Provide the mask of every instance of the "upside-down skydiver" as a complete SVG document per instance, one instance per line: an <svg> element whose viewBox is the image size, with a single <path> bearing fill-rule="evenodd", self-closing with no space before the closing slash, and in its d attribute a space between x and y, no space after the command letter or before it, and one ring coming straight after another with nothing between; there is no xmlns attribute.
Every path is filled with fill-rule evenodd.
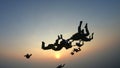
<svg viewBox="0 0 120 68"><path fill-rule="evenodd" d="M93 38L93 34L95 33L92 33L92 36L90 36L89 35L90 33L89 32L87 22L85 26L86 33L84 33L84 29L81 30L82 21L80 21L80 25L78 27L78 32L73 35L71 35L73 36L69 38L68 41L71 40L72 40L73 43L74 40L78 40L81 41L79 40L86 41L91 41ZM89 39L88 37L89 36Z"/></svg>
<svg viewBox="0 0 120 68"><path fill-rule="evenodd" d="M78 32L73 35L72 34L72 38L71 36L68 40L67 38L68 42L70 40L72 40L72 42L75 40L79 40L81 35L81 26L83 21L80 21L80 23L78 27Z"/></svg>

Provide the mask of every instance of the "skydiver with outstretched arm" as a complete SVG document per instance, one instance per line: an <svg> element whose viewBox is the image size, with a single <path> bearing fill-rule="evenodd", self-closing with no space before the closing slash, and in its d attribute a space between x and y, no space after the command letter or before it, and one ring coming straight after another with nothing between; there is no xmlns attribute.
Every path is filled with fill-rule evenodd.
<svg viewBox="0 0 120 68"><path fill-rule="evenodd" d="M52 49L56 51L61 50L62 49L62 45L61 47L58 43L60 39L59 35L57 40L56 38L56 40L54 44L48 44L48 46L45 46L45 42L42 41L42 49L47 50Z"/></svg>
<svg viewBox="0 0 120 68"><path fill-rule="evenodd" d="M51 49L57 51L61 50L64 46L65 45L59 44L59 40L61 39L58 34L58 40L57 38L54 44L47 44L49 45L45 47L45 43L43 41L42 44L42 49L47 50ZM63 42L64 42L64 41L63 40Z"/></svg>
<svg viewBox="0 0 120 68"><path fill-rule="evenodd" d="M60 37L58 34L58 40L57 38L54 44L48 44L48 46L45 46L45 42L42 42L42 49L47 50L51 49L57 51L58 51L62 49L64 46L67 50L68 49L72 47L71 42L68 43L68 41L64 39L63 38L61 33ZM59 45L59 41L60 39L62 39L62 42L61 40Z"/></svg>

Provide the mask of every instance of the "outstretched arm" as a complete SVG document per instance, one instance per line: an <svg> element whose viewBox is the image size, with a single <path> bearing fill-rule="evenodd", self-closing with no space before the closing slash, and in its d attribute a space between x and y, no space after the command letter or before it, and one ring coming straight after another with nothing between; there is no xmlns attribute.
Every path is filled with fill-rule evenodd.
<svg viewBox="0 0 120 68"><path fill-rule="evenodd" d="M29 55L32 56L32 54Z"/></svg>
<svg viewBox="0 0 120 68"><path fill-rule="evenodd" d="M42 41L42 47L41 48L45 50L51 49L53 45L54 44L49 44L49 45L45 47L45 42Z"/></svg>

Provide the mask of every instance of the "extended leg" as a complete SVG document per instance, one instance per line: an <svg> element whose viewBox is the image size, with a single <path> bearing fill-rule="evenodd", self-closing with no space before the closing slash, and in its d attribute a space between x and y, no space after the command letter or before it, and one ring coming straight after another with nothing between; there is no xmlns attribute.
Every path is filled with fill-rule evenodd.
<svg viewBox="0 0 120 68"><path fill-rule="evenodd" d="M78 33L81 33L81 26L83 21L80 21L80 23L78 27Z"/></svg>
<svg viewBox="0 0 120 68"><path fill-rule="evenodd" d="M90 34L88 29L87 22L85 26L86 34L83 35L88 36Z"/></svg>

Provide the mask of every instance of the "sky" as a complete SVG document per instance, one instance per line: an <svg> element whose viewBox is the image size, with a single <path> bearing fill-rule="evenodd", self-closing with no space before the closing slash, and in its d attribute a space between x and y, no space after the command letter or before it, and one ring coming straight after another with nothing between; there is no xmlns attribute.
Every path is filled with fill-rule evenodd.
<svg viewBox="0 0 120 68"><path fill-rule="evenodd" d="M120 0L0 0L0 68L55 68L57 65L62 64L66 64L64 68L120 68L120 42L119 40L120 36L120 32L119 28L120 24ZM77 32L78 25L81 20L83 21L82 27L82 29L87 22L90 33L94 32L94 38L93 40L89 42L85 42L84 46L81 47L82 51L79 52L72 56L70 53L74 47L70 49L67 50L63 48L62 50L55 52L57 51L49 50L45 50L41 49L42 40L43 41L47 44L53 43L57 39L57 35L62 34L63 34L63 38L67 39L71 37L73 34ZM27 59L23 56L27 53L31 53L33 54L30 59ZM58 55L61 57L57 58L56 59L56 55Z"/></svg>

